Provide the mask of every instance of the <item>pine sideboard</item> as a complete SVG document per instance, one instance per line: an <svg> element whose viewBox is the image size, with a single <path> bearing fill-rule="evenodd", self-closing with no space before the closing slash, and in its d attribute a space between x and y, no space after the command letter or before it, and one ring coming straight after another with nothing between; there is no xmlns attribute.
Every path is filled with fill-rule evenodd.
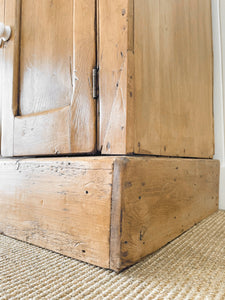
<svg viewBox="0 0 225 300"><path fill-rule="evenodd" d="M213 104L213 60L211 6L211 0L8 0L0 0L0 90L2 115L1 124L0 195L0 233L100 266L119 271L133 264L164 245L218 209L219 161L213 160L214 148Z"/></svg>

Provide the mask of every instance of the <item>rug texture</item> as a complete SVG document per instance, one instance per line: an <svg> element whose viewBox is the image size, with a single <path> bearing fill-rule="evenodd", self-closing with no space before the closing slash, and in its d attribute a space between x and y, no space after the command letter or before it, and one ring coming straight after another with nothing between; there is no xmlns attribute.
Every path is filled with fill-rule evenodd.
<svg viewBox="0 0 225 300"><path fill-rule="evenodd" d="M225 299L225 212L220 211L205 220L166 246L141 262L119 274L83 263L73 259L0 235L0 299L127 299L218 299Z"/></svg>

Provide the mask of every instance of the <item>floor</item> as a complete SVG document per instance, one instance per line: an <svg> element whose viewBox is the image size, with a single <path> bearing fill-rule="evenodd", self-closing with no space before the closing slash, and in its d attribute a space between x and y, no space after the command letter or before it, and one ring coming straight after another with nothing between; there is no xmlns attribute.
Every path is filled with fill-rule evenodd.
<svg viewBox="0 0 225 300"><path fill-rule="evenodd" d="M118 299L212 299L225 299L225 211L220 211L205 220L157 252L151 255L138 264L126 270L119 275L113 272L95 267L61 255L0 235L0 299Z"/></svg>

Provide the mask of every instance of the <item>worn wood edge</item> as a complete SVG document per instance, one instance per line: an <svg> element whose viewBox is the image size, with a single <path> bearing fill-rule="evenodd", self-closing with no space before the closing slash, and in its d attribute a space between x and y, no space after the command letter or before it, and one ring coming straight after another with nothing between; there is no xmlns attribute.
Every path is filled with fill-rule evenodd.
<svg viewBox="0 0 225 300"><path fill-rule="evenodd" d="M134 21L135 23L134 16L134 0L128 0L128 39L127 62L127 102L126 125L126 153L124 154L132 154L134 153L135 141L135 64L134 41Z"/></svg>
<svg viewBox="0 0 225 300"><path fill-rule="evenodd" d="M121 271L121 249L122 217L122 176L123 172L127 165L128 159L124 157L125 158L118 158L114 161L113 174L112 198L111 207L111 218L110 241L110 257L109 261L110 263L109 268L117 272Z"/></svg>
<svg viewBox="0 0 225 300"><path fill-rule="evenodd" d="M180 154L175 155L172 153L168 153L166 154L161 151L162 150L154 151L154 153L150 151L145 149L146 148L135 148L139 150L136 151L135 149L135 155L143 156L168 158L170 158L177 159L175 158L182 159L209 159L213 160L214 155L211 153L207 153L207 155L203 155L203 156L192 154L193 155L185 154L185 153L178 155Z"/></svg>
<svg viewBox="0 0 225 300"><path fill-rule="evenodd" d="M14 0L12 1L5 1L5 23L12 27L12 36L4 49L4 58L5 62L4 71L4 89L8 92L3 93L2 100L2 117L2 124L1 151L3 156L14 156L14 145L13 141L14 129L14 117L18 109L17 100L18 95L18 91L19 55L19 49L20 27L20 18L21 0Z"/></svg>

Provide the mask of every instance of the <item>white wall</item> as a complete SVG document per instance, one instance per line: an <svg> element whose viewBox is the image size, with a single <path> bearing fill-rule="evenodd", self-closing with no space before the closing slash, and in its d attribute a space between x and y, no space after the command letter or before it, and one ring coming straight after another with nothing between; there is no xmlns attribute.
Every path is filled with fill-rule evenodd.
<svg viewBox="0 0 225 300"><path fill-rule="evenodd" d="M224 112L225 104L225 45L225 0L212 0L212 7L213 29L214 56L214 105L215 127L215 159L219 159L221 163L220 180L220 209L225 209L225 138L224 140L225 132L225 110Z"/></svg>
<svg viewBox="0 0 225 300"><path fill-rule="evenodd" d="M1 85L3 77L1 76L3 76L2 73L3 63L2 65L3 57L3 47L0 47L0 157L1 155L1 128L2 112L2 92ZM1 23L1 18L0 21Z"/></svg>

